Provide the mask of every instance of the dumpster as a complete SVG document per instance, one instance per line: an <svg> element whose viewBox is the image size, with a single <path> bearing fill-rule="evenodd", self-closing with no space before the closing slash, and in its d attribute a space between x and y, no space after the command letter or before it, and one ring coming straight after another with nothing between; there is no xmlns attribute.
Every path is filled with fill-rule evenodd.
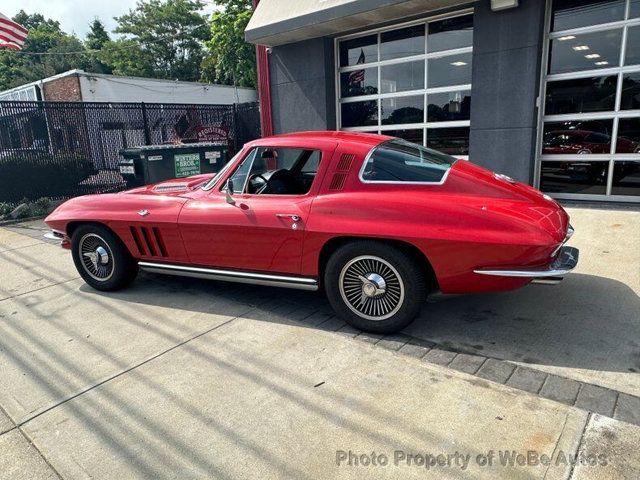
<svg viewBox="0 0 640 480"><path fill-rule="evenodd" d="M175 178L182 178L194 175L218 172L229 160L229 150L227 145L215 143L193 143L191 144L174 144L143 146L128 148L120 150L119 170L126 182L128 188L131 188Z"/></svg>

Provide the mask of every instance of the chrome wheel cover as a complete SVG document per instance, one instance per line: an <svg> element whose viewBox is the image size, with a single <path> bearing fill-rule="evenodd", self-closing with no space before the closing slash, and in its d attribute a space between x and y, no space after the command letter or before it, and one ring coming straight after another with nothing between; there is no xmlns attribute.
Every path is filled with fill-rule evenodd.
<svg viewBox="0 0 640 480"><path fill-rule="evenodd" d="M78 254L85 272L95 280L103 282L109 280L113 274L115 265L112 252L107 242L100 236L94 233L88 233L81 238L78 244Z"/></svg>
<svg viewBox="0 0 640 480"><path fill-rule="evenodd" d="M403 305L405 294L404 283L398 271L388 262L380 257L366 255L357 257L351 260L342 268L339 279L339 287L342 298L347 306L357 315L362 318L373 321L381 321L389 318L396 314Z"/></svg>

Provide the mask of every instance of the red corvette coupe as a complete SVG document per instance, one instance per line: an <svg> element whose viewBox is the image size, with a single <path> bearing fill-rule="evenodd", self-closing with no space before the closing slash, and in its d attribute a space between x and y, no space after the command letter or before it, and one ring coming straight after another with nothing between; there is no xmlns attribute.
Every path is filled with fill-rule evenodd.
<svg viewBox="0 0 640 480"><path fill-rule="evenodd" d="M122 289L134 279L139 269L152 272L311 290L323 289L337 314L355 327L376 332L392 332L405 326L417 316L429 292L458 293L507 291L533 282L555 283L576 266L579 251L564 245L573 232L566 212L553 200L533 188L465 161L393 137L340 132L307 132L265 138L249 143L217 174L168 181L114 194L91 195L68 200L45 220L65 248L71 249L74 263L84 280L99 291Z"/></svg>

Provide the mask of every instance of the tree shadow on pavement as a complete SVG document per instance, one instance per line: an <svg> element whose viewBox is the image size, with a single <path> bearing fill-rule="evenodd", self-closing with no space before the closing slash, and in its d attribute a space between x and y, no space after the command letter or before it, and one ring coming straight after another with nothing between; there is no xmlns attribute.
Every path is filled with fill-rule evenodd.
<svg viewBox="0 0 640 480"><path fill-rule="evenodd" d="M533 285L508 293L452 296L436 295L426 303L419 318L403 331L408 335L433 342L451 349L519 362L583 369L618 372L640 372L640 297L624 283L604 277L582 274L571 274L561 284L553 286ZM172 301L168 298L186 291L218 296L261 307L261 313L249 316L258 320L296 322L295 316L289 320L282 313L282 304L314 309L326 318L333 314L322 293L279 289L275 288L161 276L146 274L136 282L138 293L134 295L119 293L130 301L160 303ZM146 279L162 284L171 292L164 296L153 295L143 283ZM270 305L275 299L279 300L279 305ZM89 286L80 288L89 291ZM272 310L275 315L267 315Z"/></svg>

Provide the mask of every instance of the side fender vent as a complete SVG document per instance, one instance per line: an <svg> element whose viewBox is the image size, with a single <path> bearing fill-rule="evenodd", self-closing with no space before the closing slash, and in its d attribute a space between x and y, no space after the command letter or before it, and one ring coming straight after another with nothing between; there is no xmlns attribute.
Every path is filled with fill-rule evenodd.
<svg viewBox="0 0 640 480"><path fill-rule="evenodd" d="M342 190L344 187L347 176L347 173L337 172L339 173L335 173L329 186L329 190L333 191Z"/></svg>
<svg viewBox="0 0 640 480"><path fill-rule="evenodd" d="M147 227L137 227L131 226L130 231L138 252L142 256L167 257L167 251L160 230L156 227L149 228Z"/></svg>
<svg viewBox="0 0 640 480"><path fill-rule="evenodd" d="M146 255L146 252L143 245L142 240L138 231L135 227L131 226L130 229L131 234L135 244L137 248L138 254L142 255L142 256Z"/></svg>
<svg viewBox="0 0 640 480"><path fill-rule="evenodd" d="M340 159L336 168L336 171L341 172L345 172L349 171L355 158L355 154L342 154L341 158Z"/></svg>

